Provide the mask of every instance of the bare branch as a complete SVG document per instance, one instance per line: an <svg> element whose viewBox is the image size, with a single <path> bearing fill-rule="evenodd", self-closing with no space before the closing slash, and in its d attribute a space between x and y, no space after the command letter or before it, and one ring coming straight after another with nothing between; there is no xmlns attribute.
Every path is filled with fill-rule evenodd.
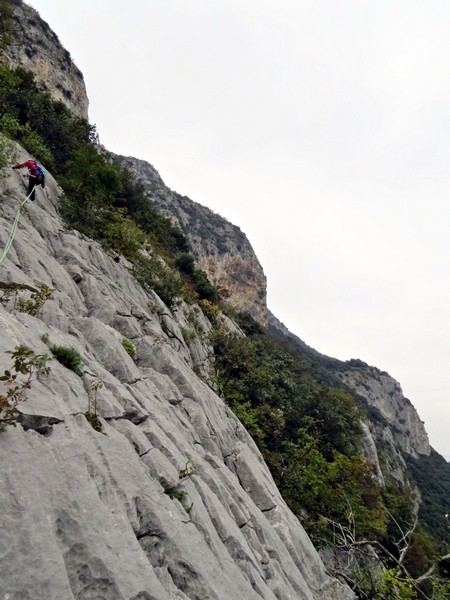
<svg viewBox="0 0 450 600"><path fill-rule="evenodd" d="M422 583L424 581L428 580L433 577L438 566L440 562L450 559L450 554L448 554L442 557L441 557L434 562L426 572L415 580L418 584Z"/></svg>

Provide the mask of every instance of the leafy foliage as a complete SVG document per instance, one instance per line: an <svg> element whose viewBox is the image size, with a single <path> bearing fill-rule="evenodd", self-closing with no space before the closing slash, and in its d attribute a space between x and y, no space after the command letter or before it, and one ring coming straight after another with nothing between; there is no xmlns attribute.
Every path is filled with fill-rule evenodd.
<svg viewBox="0 0 450 600"><path fill-rule="evenodd" d="M363 414L346 390L318 382L315 365L309 360L304 361L298 347L268 333L248 316L238 315L235 319L247 337L232 335L217 327L211 336L214 352L214 369L210 380L256 441L286 502L302 521L313 540L320 545L337 545L350 553L354 547L355 566L361 559L360 573L353 583L359 598L445 598L448 591L447 575L437 558L441 549L434 539L415 522L415 500L409 487L402 487L386 475L386 486L380 487L371 466L360 456L359 447L362 433L360 423ZM367 570L365 559L367 546L375 547L386 569L380 577L361 577ZM435 478L429 463L426 473L430 481ZM433 570L430 576L423 575L427 569ZM441 516L445 512L441 503Z"/></svg>
<svg viewBox="0 0 450 600"><path fill-rule="evenodd" d="M184 274L192 290L196 294L199 299L204 299L214 303L218 303L218 293L216 287L210 283L205 272L197 268L195 264L194 257L190 254L185 252L177 254L174 261L174 266L183 274Z"/></svg>
<svg viewBox="0 0 450 600"><path fill-rule="evenodd" d="M13 351L6 351L10 354L13 361L10 369L6 369L0 377L0 380L7 389L6 393L0 393L0 425L2 429L5 423L13 423L17 413L17 408L18 404L26 400L26 391L30 389L33 378L39 375L47 375L50 371L50 367L46 366L50 358L47 354L36 354L30 349L22 345L18 345Z"/></svg>
<svg viewBox="0 0 450 600"><path fill-rule="evenodd" d="M427 531L443 544L444 550L448 551L450 544L450 464L433 449L429 456L422 455L418 458L405 457L410 474L418 486L421 493L421 500L419 516Z"/></svg>
<svg viewBox="0 0 450 600"><path fill-rule="evenodd" d="M11 161L15 160L14 153L14 149L13 145L10 140L6 137L0 133L0 177L3 178L6 173L6 168L9 167Z"/></svg>
<svg viewBox="0 0 450 600"><path fill-rule="evenodd" d="M3 65L0 68L0 130L9 136L23 144L37 159L59 174L63 172L68 161L75 149L88 142L94 137L95 130L83 118L74 116L62 102L52 100L50 95L39 91L32 73L22 68L11 69Z"/></svg>
<svg viewBox="0 0 450 600"><path fill-rule="evenodd" d="M189 459L185 465L185 467L179 470L179 482L174 486L166 489L165 492L171 499L175 499L179 501L182 505L187 514L190 514L193 508L193 501L189 505L187 502L188 496L188 492L180 485L185 481L189 479L197 473L195 467Z"/></svg>
<svg viewBox="0 0 450 600"><path fill-rule="evenodd" d="M396 575L396 569L388 569L383 573L382 580L379 585L377 591L378 597L388 600L413 600L417 597L412 580L408 579L400 581Z"/></svg>
<svg viewBox="0 0 450 600"><path fill-rule="evenodd" d="M64 173L60 180L62 186L65 191L66 196L63 206L63 215L71 225L84 233L93 237L97 237L99 232L103 232L108 213L112 207L111 198L116 192L120 177L118 167L107 163L104 158L93 145L86 143L76 149L70 156Z"/></svg>
<svg viewBox="0 0 450 600"><path fill-rule="evenodd" d="M96 414L89 411L84 412L86 419L93 428L95 430L99 432L101 432L103 428L100 420Z"/></svg>
<svg viewBox="0 0 450 600"><path fill-rule="evenodd" d="M47 301L53 299L53 293L55 289L50 287L45 284L41 284L43 285L38 286L38 290L31 293L30 297L27 299L20 297L17 300L16 308L21 312L25 312L33 316L35 316L45 303Z"/></svg>
<svg viewBox="0 0 450 600"><path fill-rule="evenodd" d="M154 290L163 301L169 308L175 307L179 299L183 297L184 293L184 283L178 272L172 269L157 256L152 256L141 254L137 258L134 264L133 273L137 279L143 286Z"/></svg>
<svg viewBox="0 0 450 600"><path fill-rule="evenodd" d="M53 299L53 292L56 290L44 284L39 285L36 291L31 292L28 297L24 295L28 292L23 284L11 284L1 290L0 303L5 307L12 303L12 310L17 310L35 316L47 300Z"/></svg>

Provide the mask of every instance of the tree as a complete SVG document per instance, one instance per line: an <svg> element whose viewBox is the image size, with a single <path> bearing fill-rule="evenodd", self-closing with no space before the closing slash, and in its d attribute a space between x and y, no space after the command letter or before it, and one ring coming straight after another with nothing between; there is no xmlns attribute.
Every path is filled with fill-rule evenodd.
<svg viewBox="0 0 450 600"><path fill-rule="evenodd" d="M103 234L109 212L113 206L114 196L120 183L120 172L117 165L108 163L95 146L87 143L80 147L74 152L72 157L68 162L66 172L61 179L61 183L65 192L65 197L63 201L63 215L70 224L86 234L97 238Z"/></svg>
<svg viewBox="0 0 450 600"><path fill-rule="evenodd" d="M424 534L417 531L418 524L417 517L407 530L403 530L396 522L398 529L398 535L395 543L396 551L391 551L377 539L355 537L353 522L343 525L337 522L332 522L335 532L335 551L345 551L353 560L348 560L347 564L364 565L370 549L378 557L379 565L378 575L370 580L370 589L367 588L368 580L358 582L349 571L345 572L341 569L331 570L334 576L343 578L357 594L358 598L382 598L386 600L395 600L399 599L410 600L445 600L449 599L450 587L447 570L450 566L450 554L443 556L434 555L432 559L421 551L420 561L413 567L418 569L415 574L410 571L411 561L411 555L417 553L416 540ZM353 566L352 571L358 571Z"/></svg>

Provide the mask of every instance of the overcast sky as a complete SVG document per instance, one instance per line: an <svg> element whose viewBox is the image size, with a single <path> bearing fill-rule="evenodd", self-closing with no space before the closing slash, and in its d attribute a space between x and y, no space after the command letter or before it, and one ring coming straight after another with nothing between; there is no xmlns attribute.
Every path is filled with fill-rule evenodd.
<svg viewBox="0 0 450 600"><path fill-rule="evenodd" d="M153 164L169 187L206 206L238 225L247 235L268 277L268 307L290 330L320 352L341 359L359 358L392 374L423 419L433 447L450 459L450 120L450 3L446 0L232 0L79 0L70 3L58 0L30 0L32 4L48 22L83 73L90 102L90 122L96 124L103 144L112 151L141 158Z"/></svg>

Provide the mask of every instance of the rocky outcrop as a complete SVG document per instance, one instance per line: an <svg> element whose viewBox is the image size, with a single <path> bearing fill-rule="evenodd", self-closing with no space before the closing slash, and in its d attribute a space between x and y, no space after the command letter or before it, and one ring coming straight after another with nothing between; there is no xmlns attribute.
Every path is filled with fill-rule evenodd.
<svg viewBox="0 0 450 600"><path fill-rule="evenodd" d="M46 189L38 189L36 202L27 205L10 252L0 268L1 288L24 283L23 295L44 284L54 289L53 299L46 302L36 316L16 310L5 296L0 304L0 372L11 368L10 351L22 344L39 354L50 353L48 343L74 347L83 359L83 373L80 377L53 358L49 375L33 379L25 400L17 406L20 413L17 425L0 432L0 514L2 533L0 540L0 590L8 600L68 600L72 598L119 600L261 600L344 600L354 597L349 589L327 576L321 561L299 522L285 505L255 444L231 411L197 374L199 365L207 364L210 348L202 337L183 339L194 314L205 332L211 326L199 307L182 305L173 313L151 292L145 292L131 275L127 261L116 262L103 251L99 244L63 227L58 215L59 189L49 173ZM1 183L0 244L3 249L14 215L26 188L16 171ZM95 396L102 430L95 430L84 415ZM135 360L126 352L121 341L126 337L136 346Z"/></svg>
<svg viewBox="0 0 450 600"><path fill-rule="evenodd" d="M267 307L266 303L267 283L263 270L246 236L240 229L209 209L193 201L170 190L164 183L155 168L145 161L130 157L117 156L121 163L129 169L144 187L157 208L163 212L177 224L188 239L193 254L200 268L206 272L210 280L218 287L231 305L239 311L247 312L263 325L267 325Z"/></svg>
<svg viewBox="0 0 450 600"><path fill-rule="evenodd" d="M393 439L402 452L416 458L420 455L430 455L431 449L424 425L411 402L404 396L400 384L387 373L358 361L351 361L345 364L351 366L338 375L342 382L357 395L365 400L369 406L375 409L371 414L371 420L391 430L383 436L388 441Z"/></svg>
<svg viewBox="0 0 450 600"><path fill-rule="evenodd" d="M49 92L53 98L62 102L75 114L88 120L88 100L83 75L73 62L69 52L63 48L57 36L40 16L36 10L19 0L13 0L14 20L14 26L16 41L10 45L6 52L6 60L13 67L20 67L30 70L34 75L36 81L43 90Z"/></svg>
<svg viewBox="0 0 450 600"><path fill-rule="evenodd" d="M404 485L409 485L406 470L405 456L416 458L430 455L431 449L425 427L412 403L404 396L399 383L387 373L366 364L359 360L351 360L343 364L343 370L336 375L339 379L367 408L369 417L368 424L371 436L375 443L378 454L381 450L383 457L383 464L389 474L400 483Z"/></svg>

